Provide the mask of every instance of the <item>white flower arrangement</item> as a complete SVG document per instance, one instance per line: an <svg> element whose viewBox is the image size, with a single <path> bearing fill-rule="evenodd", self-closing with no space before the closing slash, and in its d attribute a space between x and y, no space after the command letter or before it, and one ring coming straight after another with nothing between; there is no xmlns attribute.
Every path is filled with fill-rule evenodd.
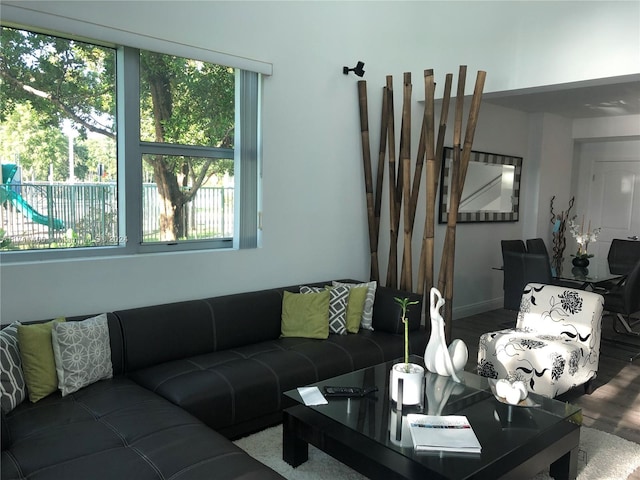
<svg viewBox="0 0 640 480"><path fill-rule="evenodd" d="M570 219L569 224L570 233L578 244L578 250L576 255L571 255L580 258L590 258L594 256L593 254L588 254L587 252L589 243L595 242L601 230L601 227L591 230L591 224L590 220L585 234L584 229L584 215L580 227L575 222L577 215Z"/></svg>

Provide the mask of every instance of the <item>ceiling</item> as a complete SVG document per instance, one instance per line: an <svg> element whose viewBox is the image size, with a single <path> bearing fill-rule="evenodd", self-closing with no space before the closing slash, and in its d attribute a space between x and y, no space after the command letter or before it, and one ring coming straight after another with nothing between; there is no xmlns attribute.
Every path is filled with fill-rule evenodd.
<svg viewBox="0 0 640 480"><path fill-rule="evenodd" d="M601 80L596 84L584 82L512 91L488 93L483 96L483 102L532 113L544 112L554 114L573 119L582 118L603 117L640 114L640 76L635 75Z"/></svg>

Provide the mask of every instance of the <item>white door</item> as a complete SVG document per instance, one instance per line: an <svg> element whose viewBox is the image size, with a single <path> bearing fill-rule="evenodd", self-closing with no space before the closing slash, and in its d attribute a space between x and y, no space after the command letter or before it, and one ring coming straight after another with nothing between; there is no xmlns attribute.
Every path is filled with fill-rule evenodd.
<svg viewBox="0 0 640 480"><path fill-rule="evenodd" d="M589 253L606 257L610 246L611 240L615 238L620 238L624 239L636 237L640 238L640 161L595 161L594 166L594 173L592 179L592 186L589 198L589 212L588 216L591 220L592 229L598 227L602 228L596 243L589 245Z"/></svg>

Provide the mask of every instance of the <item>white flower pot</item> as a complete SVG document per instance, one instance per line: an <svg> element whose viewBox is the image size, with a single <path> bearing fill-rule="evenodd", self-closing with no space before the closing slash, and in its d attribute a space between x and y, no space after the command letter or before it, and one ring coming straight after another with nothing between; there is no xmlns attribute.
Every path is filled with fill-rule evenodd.
<svg viewBox="0 0 640 480"><path fill-rule="evenodd" d="M402 405L415 405L423 403L424 393L424 368L418 364L410 363L399 363L392 366L390 374L390 394L393 401L398 403L398 380L403 378L403 386Z"/></svg>

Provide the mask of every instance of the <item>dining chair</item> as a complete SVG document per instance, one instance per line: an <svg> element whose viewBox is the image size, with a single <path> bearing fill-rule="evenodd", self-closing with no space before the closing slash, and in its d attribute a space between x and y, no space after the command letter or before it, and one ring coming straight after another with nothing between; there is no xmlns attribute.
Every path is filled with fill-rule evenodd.
<svg viewBox="0 0 640 480"><path fill-rule="evenodd" d="M505 262L505 252L509 252L526 253L526 249L524 241L520 239L514 239L510 240L501 240L501 248L503 263L503 269ZM506 276L503 279L503 290L505 290L505 286Z"/></svg>
<svg viewBox="0 0 640 480"><path fill-rule="evenodd" d="M550 284L552 283L552 276L548 256L540 254L526 253L510 251L503 252L504 264L504 308L517 311L520 307L520 303L524 287L531 282Z"/></svg>
<svg viewBox="0 0 640 480"><path fill-rule="evenodd" d="M524 241L520 239L513 239L511 240L501 240L501 249L504 255L504 251L511 251L515 252L524 253L527 251Z"/></svg>
<svg viewBox="0 0 640 480"><path fill-rule="evenodd" d="M604 293L604 307L605 311L613 315L613 328L616 333L636 336L640 336L640 331L632 329L634 326L640 323L640 318L632 318L633 314L640 312L640 260L637 260L631 271L624 281L619 285L614 285L609 291ZM618 323L622 325L623 330L618 330Z"/></svg>
<svg viewBox="0 0 640 480"><path fill-rule="evenodd" d="M526 247L528 253L533 253L542 255L546 256L551 270L552 279L549 283L570 288L578 288L580 282L572 280L566 280L555 278L556 274L551 266L551 262L545 242L542 238L534 238L526 240Z"/></svg>
<svg viewBox="0 0 640 480"><path fill-rule="evenodd" d="M623 239L613 239L607 256L610 270L613 273L627 274L640 259L640 241Z"/></svg>
<svg viewBox="0 0 640 480"><path fill-rule="evenodd" d="M587 291L537 283L528 283L522 293L516 327L482 334L479 341L477 369L478 375L496 379L520 380L524 382L530 392L553 398L576 386L583 385L586 393L591 393L599 364L603 299L601 295Z"/></svg>
<svg viewBox="0 0 640 480"><path fill-rule="evenodd" d="M548 251L545 244L544 240L541 238L526 239L526 248L528 253L532 253L548 255Z"/></svg>

